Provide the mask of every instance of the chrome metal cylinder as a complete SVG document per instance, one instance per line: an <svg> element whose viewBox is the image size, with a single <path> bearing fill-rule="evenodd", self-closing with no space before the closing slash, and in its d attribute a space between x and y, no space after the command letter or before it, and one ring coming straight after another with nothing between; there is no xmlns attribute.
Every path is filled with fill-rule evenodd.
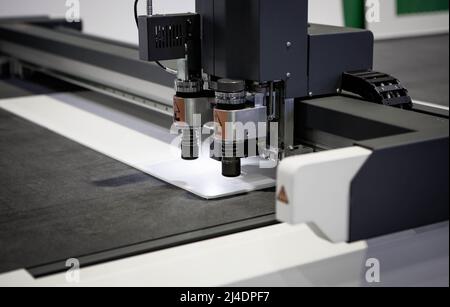
<svg viewBox="0 0 450 307"><path fill-rule="evenodd" d="M191 128L187 128L189 129L184 129L182 132L181 148L182 154L182 159L187 160L194 160L199 158L200 152L200 133L199 129Z"/></svg>

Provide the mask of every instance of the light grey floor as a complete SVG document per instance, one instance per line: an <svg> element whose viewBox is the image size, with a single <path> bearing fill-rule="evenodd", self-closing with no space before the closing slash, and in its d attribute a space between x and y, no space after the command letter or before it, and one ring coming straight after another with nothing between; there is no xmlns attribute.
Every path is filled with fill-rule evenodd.
<svg viewBox="0 0 450 307"><path fill-rule="evenodd" d="M439 35L435 36L381 41L375 43L375 52L374 69L382 72L389 73L396 77L408 88L413 99L428 102L449 106L449 35Z"/></svg>

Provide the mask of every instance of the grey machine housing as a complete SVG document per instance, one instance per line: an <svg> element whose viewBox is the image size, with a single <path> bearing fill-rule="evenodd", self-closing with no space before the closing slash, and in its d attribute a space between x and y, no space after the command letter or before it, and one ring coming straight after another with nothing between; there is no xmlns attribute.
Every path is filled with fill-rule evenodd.
<svg viewBox="0 0 450 307"><path fill-rule="evenodd" d="M204 72L217 78L229 78L260 82L282 80L285 84L285 104L282 117L285 141L292 145L307 144L319 151L358 145L374 152L351 183L349 241L361 240L448 220L449 214L449 167L448 116L420 111L413 107L409 96L398 80L384 74L372 72L373 64L374 36L370 31L365 30L314 24L308 24L308 0L196 0L197 12L201 15L202 31L202 65ZM341 94L342 90L348 90L359 96ZM391 84L389 89L384 86L383 82ZM388 94L391 89L398 97ZM396 108L388 106L400 103ZM361 74L368 78L360 79Z"/></svg>
<svg viewBox="0 0 450 307"><path fill-rule="evenodd" d="M300 145L308 145L317 150L325 150L350 146L361 146L374 152L351 183L350 226L350 241L365 239L448 220L449 213L448 172L448 117L433 113L425 113L415 108L407 91L398 80L388 75L373 71L374 36L367 30L312 24L308 24L308 0L196 0L196 10L201 22L201 41L197 51L201 56L202 71L212 80L231 79L243 80L247 83L281 82L283 86L283 98L280 102L278 119L281 129L280 149L287 151ZM148 47L150 38L141 37L141 44ZM153 17L141 16L141 23L145 24ZM180 16L165 16L169 19Z"/></svg>
<svg viewBox="0 0 450 307"><path fill-rule="evenodd" d="M196 0L196 8L201 17L202 25L202 65L205 72L212 76L260 82L282 80L286 82L286 98L297 98L311 96L335 94L340 87L343 72L371 70L373 65L373 34L366 30L320 25L308 24L308 0L283 0L279 1L267 0Z"/></svg>

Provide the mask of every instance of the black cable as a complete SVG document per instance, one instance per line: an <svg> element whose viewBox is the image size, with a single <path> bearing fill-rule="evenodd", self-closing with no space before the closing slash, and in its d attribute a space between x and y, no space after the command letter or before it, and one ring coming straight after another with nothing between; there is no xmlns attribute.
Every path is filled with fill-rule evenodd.
<svg viewBox="0 0 450 307"><path fill-rule="evenodd" d="M136 25L139 31L138 13L138 6L139 0L135 0L134 5L134 16L136 24ZM173 70L168 68L162 64L158 61L155 61L156 64L161 68L167 72L173 74L177 74L177 72Z"/></svg>
<svg viewBox="0 0 450 307"><path fill-rule="evenodd" d="M137 28L139 29L138 18L138 4L139 0L135 0L134 7L134 16Z"/></svg>

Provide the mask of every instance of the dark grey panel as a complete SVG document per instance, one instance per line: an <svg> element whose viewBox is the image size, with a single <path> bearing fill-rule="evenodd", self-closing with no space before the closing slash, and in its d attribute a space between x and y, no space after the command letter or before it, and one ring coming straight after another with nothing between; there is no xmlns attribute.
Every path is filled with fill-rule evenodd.
<svg viewBox="0 0 450 307"><path fill-rule="evenodd" d="M448 136L401 145L391 146L376 150L362 168L352 182L351 189L350 212L350 241L356 241L363 240L449 220L449 141Z"/></svg>
<svg viewBox="0 0 450 307"><path fill-rule="evenodd" d="M381 111L378 105L372 104L355 99L337 96L318 99L302 102L297 102L295 108L295 121L297 124L295 128L295 137L297 140L304 139L304 131L309 130L320 131L331 135L350 140L354 143L358 141L364 141L408 133L413 131L408 127L404 127L397 123L395 119L391 121L387 120L383 120L383 114L372 116L369 111L377 110ZM389 111L384 113L389 116Z"/></svg>
<svg viewBox="0 0 450 307"><path fill-rule="evenodd" d="M222 0L213 0L214 4L214 38L212 42L206 42L214 44L214 52L215 70L213 75L220 77L224 77L248 80L260 80L261 75L260 66L261 59L260 50L260 19L259 10L260 0L254 0L232 1Z"/></svg>
<svg viewBox="0 0 450 307"><path fill-rule="evenodd" d="M281 0L276 1L266 0L261 0L260 16L261 27L260 31L261 67L261 81L270 80L286 80L286 98L303 97L307 95L307 73L308 41L307 37L308 25L308 0ZM290 47L287 46L287 42L291 43Z"/></svg>
<svg viewBox="0 0 450 307"><path fill-rule="evenodd" d="M213 75L215 75L215 44L213 43L214 37L214 28L213 24L214 20L214 1L210 0L196 0L196 12L200 14L201 22L202 53L202 66L205 72L209 72Z"/></svg>
<svg viewBox="0 0 450 307"><path fill-rule="evenodd" d="M374 150L386 147L422 141L439 137L448 137L448 119L433 116L380 105L345 96L329 97L309 100L296 103L296 139L301 140L304 128L321 131L352 140L356 144Z"/></svg>
<svg viewBox="0 0 450 307"><path fill-rule="evenodd" d="M309 91L315 96L335 94L341 85L342 73L346 72L372 70L373 64L373 34L369 31L337 27L312 24L309 29Z"/></svg>
<svg viewBox="0 0 450 307"><path fill-rule="evenodd" d="M203 45L204 49L203 60L205 71L213 76L258 81L287 80L287 97L303 97L307 95L307 24L308 6L306 0L282 0L278 1L260 0L197 0L197 12L202 15L203 23ZM212 7L204 2L210 2L214 4ZM286 46L289 41L292 47ZM287 78L288 73L292 76Z"/></svg>
<svg viewBox="0 0 450 307"><path fill-rule="evenodd" d="M376 122L383 125L398 127L401 128L395 134L402 131L425 131L439 129L445 130L448 126L448 120L428 115L372 103L362 100L357 97L345 96L334 96L332 97L327 97L302 101L300 104L322 109L337 115L342 114L346 114L362 120ZM329 124L335 126L345 126L350 124L346 122L338 121L334 123ZM316 121L317 125L326 121L326 119ZM364 128L354 124L353 129ZM365 132L354 132L357 133L367 133Z"/></svg>

